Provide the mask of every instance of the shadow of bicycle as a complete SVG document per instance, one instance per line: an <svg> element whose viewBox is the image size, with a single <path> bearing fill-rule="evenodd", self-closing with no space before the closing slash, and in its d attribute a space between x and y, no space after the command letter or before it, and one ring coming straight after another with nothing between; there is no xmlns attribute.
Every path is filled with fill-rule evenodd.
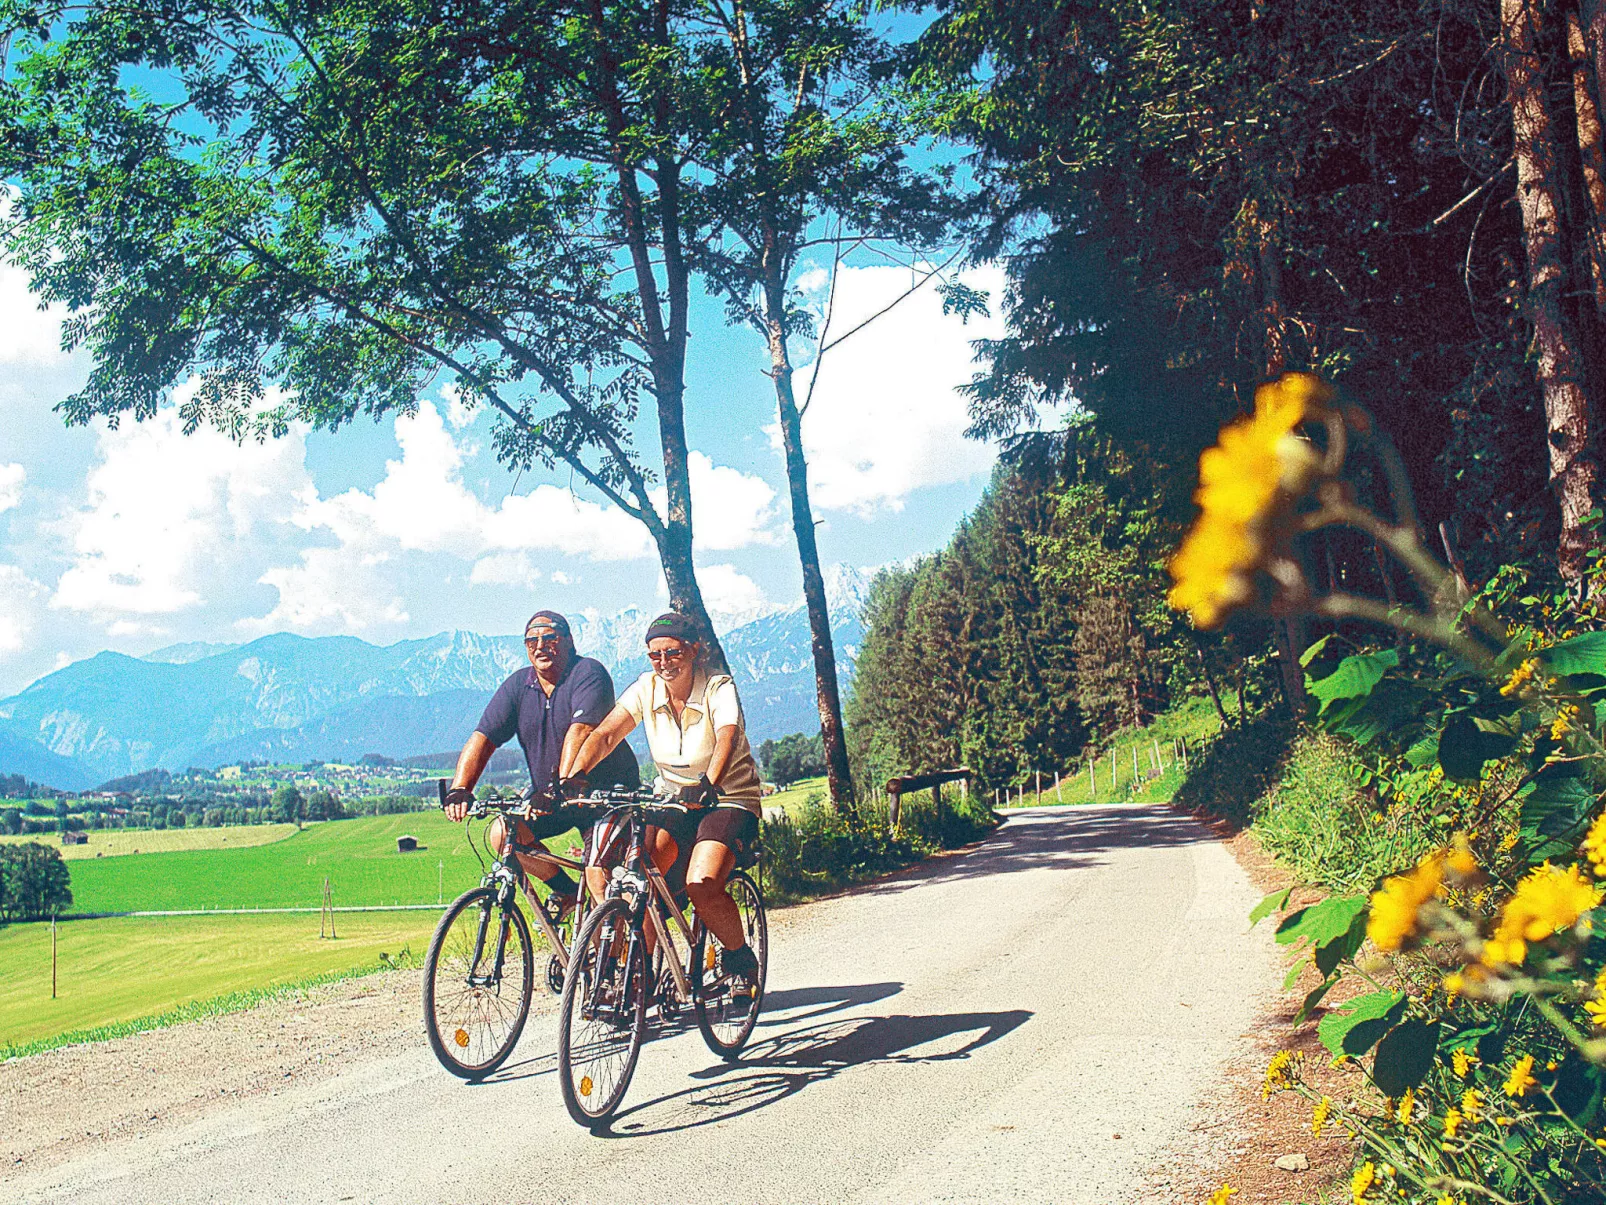
<svg viewBox="0 0 1606 1205"><path fill-rule="evenodd" d="M973 1052L1010 1034L1034 1014L1025 1010L1006 1011L934 1015L898 1015L844 1018L804 1025L751 1044L739 1063L722 1063L691 1074L694 1079L715 1081L648 1100L617 1115L610 1129L595 1131L601 1137L638 1137L675 1133L723 1122L769 1106L860 1066L890 1063L936 1063L969 1058Z"/></svg>

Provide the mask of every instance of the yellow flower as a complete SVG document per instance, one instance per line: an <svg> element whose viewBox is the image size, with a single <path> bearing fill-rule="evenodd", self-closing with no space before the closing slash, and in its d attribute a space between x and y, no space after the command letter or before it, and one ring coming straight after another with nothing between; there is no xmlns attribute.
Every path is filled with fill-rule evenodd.
<svg viewBox="0 0 1606 1205"><path fill-rule="evenodd" d="M1606 812L1603 812L1592 824L1583 841L1582 847L1594 869L1596 876L1606 875Z"/></svg>
<svg viewBox="0 0 1606 1205"><path fill-rule="evenodd" d="M1476 1123L1481 1120L1484 1101L1482 1093L1476 1089L1469 1089L1463 1094L1459 1110L1467 1122Z"/></svg>
<svg viewBox="0 0 1606 1205"><path fill-rule="evenodd" d="M1472 1066L1478 1062L1477 1058L1464 1049L1458 1049L1452 1052L1452 1067L1455 1075L1459 1078L1465 1078Z"/></svg>
<svg viewBox="0 0 1606 1205"><path fill-rule="evenodd" d="M1313 1108L1311 1129L1314 1138L1320 1138L1331 1108L1331 1099L1324 1094Z"/></svg>
<svg viewBox="0 0 1606 1205"><path fill-rule="evenodd" d="M1506 835L1501 841L1499 845L1499 852L1504 853L1509 852L1517 844L1519 837L1519 833L1515 830Z"/></svg>
<svg viewBox="0 0 1606 1205"><path fill-rule="evenodd" d="M1465 990L1465 976L1460 972L1452 972L1444 977L1442 984L1446 994L1446 1006L1452 1005L1457 997Z"/></svg>
<svg viewBox="0 0 1606 1205"><path fill-rule="evenodd" d="M1173 609L1189 611L1197 627L1216 627L1228 611L1248 601L1252 594L1250 577L1265 552L1262 528L1269 517L1303 488L1315 455L1308 444L1292 433L1300 422L1318 411L1333 396L1330 388L1309 374L1290 373L1257 389L1255 414L1223 427L1216 444L1200 456L1200 486L1194 497L1201 514L1167 567L1175 583L1167 598Z"/></svg>
<svg viewBox="0 0 1606 1205"><path fill-rule="evenodd" d="M1376 1173L1372 1162L1366 1161L1353 1173L1350 1185L1351 1189L1353 1205L1365 1205L1366 1195L1372 1186L1376 1178Z"/></svg>
<svg viewBox="0 0 1606 1205"><path fill-rule="evenodd" d="M1263 1099L1268 1099L1273 1092L1292 1087L1293 1081L1293 1072L1297 1070L1299 1057L1289 1050L1282 1050L1275 1055L1269 1064L1264 1078L1263 1091Z"/></svg>
<svg viewBox="0 0 1606 1205"><path fill-rule="evenodd" d="M1464 1119L1463 1115L1460 1110L1452 1107L1447 1111L1444 1120L1444 1130L1447 1138L1454 1138Z"/></svg>
<svg viewBox="0 0 1606 1205"><path fill-rule="evenodd" d="M1603 891L1584 879L1576 864L1565 871L1555 868L1547 861L1524 878L1502 909L1496 929L1485 945L1480 960L1487 966L1521 965L1526 956L1527 943L1543 940L1575 923L1581 915L1601 903Z"/></svg>
<svg viewBox="0 0 1606 1205"><path fill-rule="evenodd" d="M1453 1198L1447 1194L1442 1196L1437 1200L1436 1205L1464 1205L1464 1200L1461 1198Z"/></svg>
<svg viewBox="0 0 1606 1205"><path fill-rule="evenodd" d="M1533 677L1538 664L1536 659L1530 658L1520 663L1500 688L1500 694L1508 697L1519 692Z"/></svg>
<svg viewBox="0 0 1606 1205"><path fill-rule="evenodd" d="M1595 999L1585 1003L1584 1007L1592 1018L1596 1026L1606 1029L1606 969L1602 969L1595 982Z"/></svg>
<svg viewBox="0 0 1606 1205"><path fill-rule="evenodd" d="M1575 705L1565 705L1559 708L1550 728L1550 734L1553 741L1560 741L1565 734L1571 730L1580 713L1580 709Z"/></svg>
<svg viewBox="0 0 1606 1205"><path fill-rule="evenodd" d="M1414 1107L1414 1089L1407 1089L1400 1099L1396 1108L1396 1118L1400 1125L1410 1125L1413 1119Z"/></svg>
<svg viewBox="0 0 1606 1205"><path fill-rule="evenodd" d="M1239 1190L1223 1183L1220 1187L1213 1191L1207 1200L1206 1205L1229 1205L1230 1198L1237 1194Z"/></svg>
<svg viewBox="0 0 1606 1205"><path fill-rule="evenodd" d="M1475 858L1465 844L1459 841L1457 845L1446 856L1445 863L1447 868L1457 876L1461 878L1469 878L1477 873L1478 869Z"/></svg>
<svg viewBox="0 0 1606 1205"><path fill-rule="evenodd" d="M1536 1085L1537 1081L1532 1074L1534 1060L1532 1055L1525 1055L1515 1063L1503 1086L1504 1093L1511 1098L1520 1098Z"/></svg>
<svg viewBox="0 0 1606 1205"><path fill-rule="evenodd" d="M1442 874L1444 862L1443 854L1434 853L1424 858L1416 869L1408 874L1390 877L1371 898L1367 934L1380 951L1398 950L1404 942L1415 934L1419 910L1428 901L1444 894Z"/></svg>

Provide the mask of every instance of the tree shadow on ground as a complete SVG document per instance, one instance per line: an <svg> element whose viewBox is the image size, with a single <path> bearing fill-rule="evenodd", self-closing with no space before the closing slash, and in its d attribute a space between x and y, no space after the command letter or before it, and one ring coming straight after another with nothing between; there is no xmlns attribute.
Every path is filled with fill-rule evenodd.
<svg viewBox="0 0 1606 1205"><path fill-rule="evenodd" d="M884 894L904 891L918 886L1036 870L1088 868L1102 864L1101 855L1117 849L1146 848L1180 848L1210 843L1218 839L1197 821L1180 814L1166 803L1113 805L1092 804L1066 808L1015 811L1003 826L987 837L951 856L924 862L853 890L853 894Z"/></svg>
<svg viewBox="0 0 1606 1205"><path fill-rule="evenodd" d="M714 1081L648 1100L618 1115L609 1128L594 1131L603 1137L638 1137L676 1133L726 1121L769 1106L860 1066L889 1063L937 1063L969 1058L973 1052L1010 1034L1034 1015L1026 1010L934 1015L900 1015L842 1018L792 1028L752 1044L737 1063L722 1063L692 1074L693 1078Z"/></svg>

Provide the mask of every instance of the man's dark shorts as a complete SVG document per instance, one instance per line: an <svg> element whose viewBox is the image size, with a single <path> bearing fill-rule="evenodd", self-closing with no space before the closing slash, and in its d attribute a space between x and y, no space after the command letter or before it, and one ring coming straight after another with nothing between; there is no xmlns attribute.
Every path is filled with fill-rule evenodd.
<svg viewBox="0 0 1606 1205"><path fill-rule="evenodd" d="M516 837L520 844L527 845L557 837L577 828L582 835L583 860L590 862L593 825L608 810L602 807L566 805L550 813L535 815L531 821L518 820L514 822ZM554 852L567 856L564 850L554 850Z"/></svg>

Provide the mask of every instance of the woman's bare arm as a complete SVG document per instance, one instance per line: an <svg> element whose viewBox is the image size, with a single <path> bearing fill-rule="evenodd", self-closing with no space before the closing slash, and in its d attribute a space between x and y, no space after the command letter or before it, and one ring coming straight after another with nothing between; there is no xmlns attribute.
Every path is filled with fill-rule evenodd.
<svg viewBox="0 0 1606 1205"><path fill-rule="evenodd" d="M568 770L569 775L584 774L588 772L604 759L637 726L634 717L622 707L616 705L584 741Z"/></svg>

